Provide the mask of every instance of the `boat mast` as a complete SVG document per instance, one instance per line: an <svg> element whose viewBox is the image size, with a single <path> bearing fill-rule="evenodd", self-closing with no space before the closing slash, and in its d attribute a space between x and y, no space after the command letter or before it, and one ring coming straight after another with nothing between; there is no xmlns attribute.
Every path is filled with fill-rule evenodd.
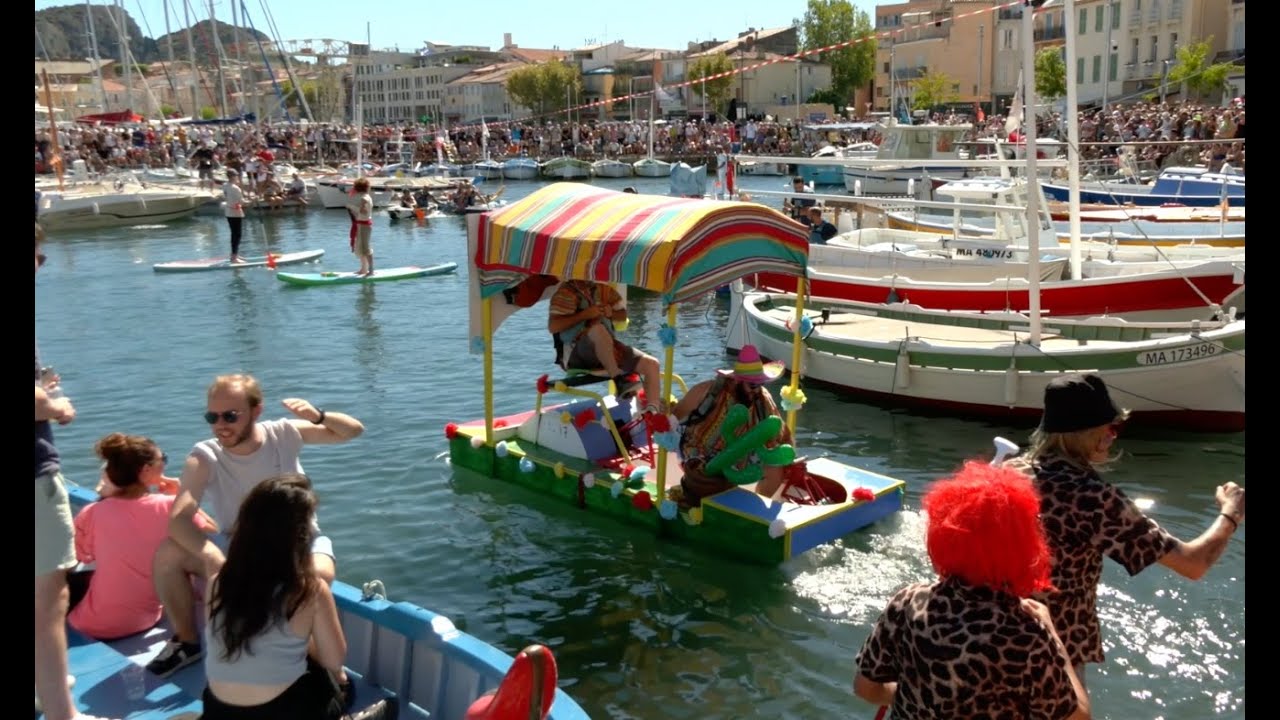
<svg viewBox="0 0 1280 720"><path fill-rule="evenodd" d="M59 191L63 191L63 179L64 169L57 131L57 125L53 108L53 101L48 77L47 70L42 68L41 73L44 87L50 125L50 142L49 146L52 154L51 164L54 168L57 178Z"/></svg>
<svg viewBox="0 0 1280 720"><path fill-rule="evenodd" d="M181 101L178 100L176 83L174 81L174 57L173 44L169 13L170 9L168 0L163 0L162 4L164 12L165 32L167 51L168 70L166 74L169 80L171 93L175 102L179 107L179 111L181 111Z"/></svg>
<svg viewBox="0 0 1280 720"><path fill-rule="evenodd" d="M191 77L191 99L192 103L190 117L194 119L199 119L201 115L197 87L201 78L200 72L196 66L192 30L192 24L190 18L190 0L183 0L183 11L189 59L189 66Z"/></svg>
<svg viewBox="0 0 1280 720"><path fill-rule="evenodd" d="M215 0L209 0L209 8L211 45L214 52L214 57L216 64L219 95L219 105L221 112L221 117L225 118L228 116L226 104L226 89L222 58L222 52L215 12Z"/></svg>
<svg viewBox="0 0 1280 720"><path fill-rule="evenodd" d="M117 35L121 46L120 52L121 60L124 66L124 80L127 100L126 109L133 113L134 109L133 98L132 73L130 65L129 36L123 6L119 0L115 1L116 14L112 22L116 24Z"/></svg>
<svg viewBox="0 0 1280 720"><path fill-rule="evenodd" d="M93 54L95 71L102 108L101 112L105 113L109 111L104 81L101 70L101 62L97 43L93 17L93 8L89 0L85 0L86 12L88 18L89 34L90 41Z"/></svg>
<svg viewBox="0 0 1280 720"><path fill-rule="evenodd" d="M1034 1L1022 8L1022 35L1024 94L1022 118L1024 127L1027 187L1028 279L1029 285L1030 345L1038 347L1041 339L1041 322L1039 247L1039 235L1040 227L1038 207L1039 197L1037 174L1037 160L1035 151L1037 132L1035 84L1033 10L1043 3Z"/></svg>
<svg viewBox="0 0 1280 720"><path fill-rule="evenodd" d="M1065 41L1066 65L1066 116L1068 135L1069 218L1070 251L1069 251L1071 279L1078 280L1082 278L1080 239L1081 229L1080 202L1079 152L1080 144L1077 104L1076 51L1074 33L1068 30ZM1075 0L1065 0L1064 11L1066 18L1075 18Z"/></svg>
<svg viewBox="0 0 1280 720"><path fill-rule="evenodd" d="M654 123L655 101L654 102L655 93L653 89L656 79L652 76L650 76L651 84L649 110L648 151L648 158L652 161L654 158Z"/></svg>

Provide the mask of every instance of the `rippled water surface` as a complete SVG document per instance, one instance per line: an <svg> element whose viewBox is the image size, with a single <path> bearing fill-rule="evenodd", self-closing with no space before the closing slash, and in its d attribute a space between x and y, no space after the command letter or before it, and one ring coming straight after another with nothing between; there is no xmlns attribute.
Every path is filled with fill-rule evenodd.
<svg viewBox="0 0 1280 720"><path fill-rule="evenodd" d="M465 225L460 218L433 218L427 228L376 218L373 239L379 267L455 261L458 275L361 286L292 289L264 269L175 275L154 274L151 263L226 254L228 233L221 216L200 216L165 226L104 230L51 238L36 286L36 329L45 363L56 365L80 413L74 425L56 431L68 478L85 485L96 481L93 440L114 430L151 435L175 458L209 433L201 417L206 384L217 373L248 370L263 382L271 415L284 415L279 399L297 396L362 419L367 433L351 444L307 448L303 461L321 491L321 523L337 544L340 578L354 584L381 578L393 600L409 600L448 615L463 629L511 653L536 640L555 649L563 686L596 718L872 718L876 710L850 695L852 660L890 593L904 584L931 577L917 504L924 485L971 455L988 454L995 434L1024 441L1027 429L910 414L860 404L814 388L800 420L799 442L809 456L825 454L906 480L908 509L897 517L772 570L746 566L594 517L550 499L449 467L442 427L483 415L480 357L467 354ZM1107 663L1088 675L1095 718L1191 720L1244 717L1244 529L1216 567L1197 584L1156 566L1133 578L1109 562L1099 596ZM1178 536L1189 541L1215 516L1214 485L1244 479L1244 436L1149 435L1121 437L1126 456L1108 476L1133 496L1153 499L1152 515ZM553 369L543 306L502 326L496 361L499 413L529 409L534 401L534 378ZM354 270L359 265L347 249L347 218L340 210L245 220L246 253L325 248L325 269ZM677 371L689 379L704 378L726 363L721 341L728 308L711 298L681 306ZM632 296L630 339L655 355L662 310L656 296ZM600 181L665 194L666 180ZM745 177L747 188L784 190L785 178ZM535 183L510 183L503 197L516 200L538 187Z"/></svg>

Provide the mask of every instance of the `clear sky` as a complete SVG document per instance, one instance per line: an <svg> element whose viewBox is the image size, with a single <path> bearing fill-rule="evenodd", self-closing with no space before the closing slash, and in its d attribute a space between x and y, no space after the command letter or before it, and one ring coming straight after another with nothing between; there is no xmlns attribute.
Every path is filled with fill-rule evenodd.
<svg viewBox="0 0 1280 720"><path fill-rule="evenodd" d="M514 44L528 48L572 48L595 42L625 41L628 46L683 50L689 41L728 40L750 27L763 28L787 26L806 12L807 0L749 0L743 2L672 0L642 0L638 2L603 2L583 0L410 0L399 2L356 2L332 0L243 0L253 28L272 36L263 7L267 7L282 40L329 39L363 42L369 36L375 49L397 47L404 52L421 48L426 41L487 46L495 50L502 46L504 32L512 32ZM125 9L148 37L161 37L165 31L165 0L122 0ZM219 21L230 22L232 0L214 0L214 11ZM182 0L168 0L172 30L181 28ZM209 0L185 0L201 21L209 16ZM35 9L78 4L66 1L36 0ZM855 0L855 7L873 14L874 2ZM94 5L109 6L108 0L90 0Z"/></svg>

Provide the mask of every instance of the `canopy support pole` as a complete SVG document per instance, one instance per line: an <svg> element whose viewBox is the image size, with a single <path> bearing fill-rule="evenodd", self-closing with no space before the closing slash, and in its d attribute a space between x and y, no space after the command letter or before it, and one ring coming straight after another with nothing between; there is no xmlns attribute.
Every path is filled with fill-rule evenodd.
<svg viewBox="0 0 1280 720"><path fill-rule="evenodd" d="M491 447L495 445L494 430L493 366L493 345L492 298L483 298L482 303L482 320L484 343L484 360L483 364L484 380L485 432L485 443Z"/></svg>
<svg viewBox="0 0 1280 720"><path fill-rule="evenodd" d="M669 413L671 409L666 406L672 396L674 354L674 344L664 348L663 376L662 387L663 397L659 400L647 399L649 403L656 402L663 411ZM667 451L664 447L659 446L657 457L657 486L658 496L655 503L659 504L666 499L666 485ZM677 322L676 304L672 303L667 308L667 324L670 328L675 329Z"/></svg>
<svg viewBox="0 0 1280 720"><path fill-rule="evenodd" d="M804 315L804 299L807 293L807 277L802 276L797 279L797 287L795 307L795 316L793 322L793 352L789 384L791 395L798 389L803 349L801 334L801 326ZM787 410L786 420L787 426L794 438L797 410L794 408Z"/></svg>

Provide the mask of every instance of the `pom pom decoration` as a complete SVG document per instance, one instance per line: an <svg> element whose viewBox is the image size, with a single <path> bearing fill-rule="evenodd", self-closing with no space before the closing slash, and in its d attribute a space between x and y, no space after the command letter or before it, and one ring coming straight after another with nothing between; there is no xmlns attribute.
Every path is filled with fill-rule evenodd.
<svg viewBox="0 0 1280 720"><path fill-rule="evenodd" d="M472 354L485 354L485 344L483 336L473 336L470 341L470 349Z"/></svg>
<svg viewBox="0 0 1280 720"><path fill-rule="evenodd" d="M585 488L589 488L594 487L595 483L595 477L593 473L587 473L580 477Z"/></svg>
<svg viewBox="0 0 1280 720"><path fill-rule="evenodd" d="M786 525L785 521L779 518L772 521L769 526L768 533L771 538L780 538L786 533Z"/></svg>
<svg viewBox="0 0 1280 720"><path fill-rule="evenodd" d="M812 333L814 326L812 318L807 315L801 317L800 328L801 336L807 336Z"/></svg>
<svg viewBox="0 0 1280 720"><path fill-rule="evenodd" d="M703 512L701 507L693 507L686 514L688 521L691 525L701 525L703 518Z"/></svg>
<svg viewBox="0 0 1280 720"><path fill-rule="evenodd" d="M646 491L641 491L632 496L631 502L634 507L642 511L647 511L652 510L654 506L651 495Z"/></svg>
<svg viewBox="0 0 1280 720"><path fill-rule="evenodd" d="M484 445L485 441L484 437L480 436L475 436L471 438L470 443L473 448L478 449Z"/></svg>
<svg viewBox="0 0 1280 720"><path fill-rule="evenodd" d="M449 423L445 426L444 430L446 438L450 440L454 439L457 435L459 429L457 423Z"/></svg>
<svg viewBox="0 0 1280 720"><path fill-rule="evenodd" d="M875 493L871 490L865 487L858 487L853 491L852 496L855 500L871 502L876 499Z"/></svg>
<svg viewBox="0 0 1280 720"><path fill-rule="evenodd" d="M668 499L669 500L663 500L659 507L659 514L662 519L667 520L672 520L677 516L678 507L676 503Z"/></svg>
<svg viewBox="0 0 1280 720"><path fill-rule="evenodd" d="M638 479L643 481L651 469L647 466L640 466L638 467L634 467L628 474L628 478L633 481Z"/></svg>
<svg viewBox="0 0 1280 720"><path fill-rule="evenodd" d="M790 386L786 386L780 392L781 406L784 411L800 410L808 399L801 388L797 387L793 390Z"/></svg>
<svg viewBox="0 0 1280 720"><path fill-rule="evenodd" d="M655 413L651 413L645 417L645 422L649 429L656 434L670 431L672 426L670 418L666 415Z"/></svg>
<svg viewBox="0 0 1280 720"><path fill-rule="evenodd" d="M644 477L638 477L632 476L625 481L625 487L635 490L639 490L645 487L645 481Z"/></svg>
<svg viewBox="0 0 1280 720"><path fill-rule="evenodd" d="M674 452L678 451L681 435L677 432L673 431L654 433L653 439L654 443L660 448L670 452Z"/></svg>
<svg viewBox="0 0 1280 720"><path fill-rule="evenodd" d="M537 391L540 395L545 394L550 390L549 378L547 374L543 374L537 379L536 384Z"/></svg>
<svg viewBox="0 0 1280 720"><path fill-rule="evenodd" d="M624 489L623 481L619 480L620 481L615 481L611 487L611 493L612 497L616 498L620 496Z"/></svg>
<svg viewBox="0 0 1280 720"><path fill-rule="evenodd" d="M678 334L676 328L664 323L660 327L658 333L660 342L664 348L672 348L677 344Z"/></svg>
<svg viewBox="0 0 1280 720"><path fill-rule="evenodd" d="M553 467L553 473L556 478L563 478L564 474L564 467L563 463L557 462Z"/></svg>
<svg viewBox="0 0 1280 720"><path fill-rule="evenodd" d="M574 427L580 431L597 418L595 408L587 408L576 415L573 420Z"/></svg>
<svg viewBox="0 0 1280 720"><path fill-rule="evenodd" d="M528 474L533 472L535 468L535 463L527 457L522 457L519 463L519 467L522 472Z"/></svg>
<svg viewBox="0 0 1280 720"><path fill-rule="evenodd" d="M563 411L560 417L562 424L569 425L573 420L572 415L567 411Z"/></svg>
<svg viewBox="0 0 1280 720"><path fill-rule="evenodd" d="M509 449L505 441L499 441L495 447L495 453L497 457L506 457L509 453Z"/></svg>

